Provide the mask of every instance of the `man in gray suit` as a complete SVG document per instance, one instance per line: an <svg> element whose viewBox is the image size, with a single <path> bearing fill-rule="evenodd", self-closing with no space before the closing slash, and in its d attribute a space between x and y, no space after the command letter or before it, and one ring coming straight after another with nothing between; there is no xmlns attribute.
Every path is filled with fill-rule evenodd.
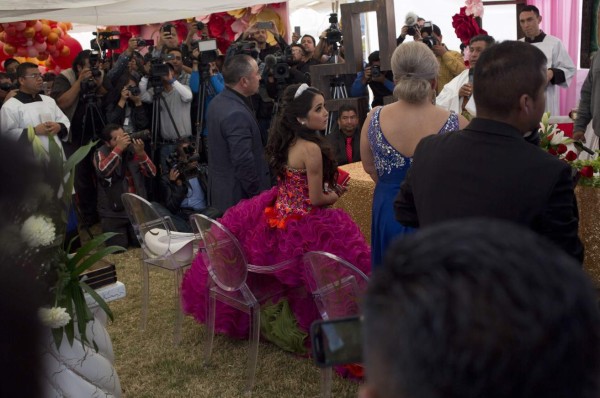
<svg viewBox="0 0 600 398"><path fill-rule="evenodd" d="M237 55L229 57L224 65L223 76L226 88L211 101L207 113L208 139L209 204L223 212L243 199L254 196L270 187L269 168L264 157L260 131L252 107L250 96L258 92L260 77L257 63L252 57L245 55Z"/></svg>

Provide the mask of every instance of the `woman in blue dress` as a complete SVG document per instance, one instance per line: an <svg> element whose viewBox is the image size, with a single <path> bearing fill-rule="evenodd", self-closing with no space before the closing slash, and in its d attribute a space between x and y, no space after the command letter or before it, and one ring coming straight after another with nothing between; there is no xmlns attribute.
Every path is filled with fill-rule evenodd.
<svg viewBox="0 0 600 398"><path fill-rule="evenodd" d="M371 240L372 264L373 268L383 263L382 259L389 244L395 237L411 232L411 228L402 226L395 219L393 211L393 201L410 166L412 156L419 141L425 136L459 130L468 123L464 117L435 106L434 103L439 65L433 52L422 42L410 42L399 45L392 55L391 65L395 83L394 96L398 101L385 106L374 108L367 117L361 133L361 156L364 169L376 183L373 200Z"/></svg>

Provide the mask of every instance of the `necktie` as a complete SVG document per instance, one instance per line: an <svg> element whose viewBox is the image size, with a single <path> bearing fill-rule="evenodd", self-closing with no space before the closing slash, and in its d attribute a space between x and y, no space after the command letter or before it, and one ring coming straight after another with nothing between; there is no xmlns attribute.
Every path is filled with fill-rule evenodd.
<svg viewBox="0 0 600 398"><path fill-rule="evenodd" d="M348 161L348 163L352 163L352 137L347 137L346 140L346 153Z"/></svg>

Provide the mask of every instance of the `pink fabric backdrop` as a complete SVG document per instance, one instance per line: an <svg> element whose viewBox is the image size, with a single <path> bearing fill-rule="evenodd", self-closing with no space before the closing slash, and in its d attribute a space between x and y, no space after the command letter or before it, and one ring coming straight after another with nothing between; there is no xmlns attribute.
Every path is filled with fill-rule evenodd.
<svg viewBox="0 0 600 398"><path fill-rule="evenodd" d="M541 29L546 33L558 37L563 43L575 65L578 67L580 38L580 21L579 17L580 7L580 0L574 0L568 1L562 0L528 0L527 4L536 6L540 11L542 18ZM573 78L568 89L560 89L560 109L562 115L567 115L572 108L576 107L579 96L579 91L584 79L587 74L587 70L577 72Z"/></svg>

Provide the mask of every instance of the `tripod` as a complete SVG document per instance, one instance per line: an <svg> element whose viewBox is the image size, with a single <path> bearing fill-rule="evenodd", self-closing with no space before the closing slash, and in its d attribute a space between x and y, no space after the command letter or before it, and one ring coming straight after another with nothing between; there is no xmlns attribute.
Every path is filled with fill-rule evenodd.
<svg viewBox="0 0 600 398"><path fill-rule="evenodd" d="M198 84L198 102L196 112L196 147L200 156L200 163L207 163L208 150L206 141L202 135L205 125L205 120L204 116L206 99L207 95L215 96L214 87L209 83L210 75L209 70L210 66L208 63L202 62L200 65L200 76Z"/></svg>
<svg viewBox="0 0 600 398"><path fill-rule="evenodd" d="M156 153L158 149L157 144L160 137L162 137L161 126L161 112L163 105L167 112L167 113L178 138L182 137L181 136L170 109L164 98L163 94L162 78L158 77L152 77L151 83L153 90L152 115L151 129L152 133L152 139L151 150L153 163L157 157ZM168 153L164 154L163 146L169 148L173 145L163 144L161 146L161 150L158 157L160 161L161 168L165 168L166 164L165 161L168 156Z"/></svg>
<svg viewBox="0 0 600 398"><path fill-rule="evenodd" d="M330 95L332 99L337 99L348 98L347 90L343 78L339 75L334 75L330 80ZM327 135L331 133L334 124L337 117L334 115L338 113L331 111L328 116L327 129L324 135ZM338 60L337 55L338 49L337 42L333 42L333 53L331 58L333 59L333 63L337 63Z"/></svg>

